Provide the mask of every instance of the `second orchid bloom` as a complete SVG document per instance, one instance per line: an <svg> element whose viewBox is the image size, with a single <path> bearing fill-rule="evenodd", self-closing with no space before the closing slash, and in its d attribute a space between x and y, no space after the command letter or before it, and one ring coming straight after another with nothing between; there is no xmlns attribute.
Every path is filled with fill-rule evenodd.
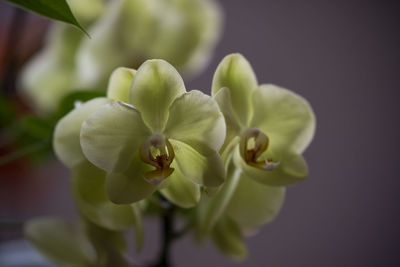
<svg viewBox="0 0 400 267"><path fill-rule="evenodd" d="M308 102L300 96L286 89L270 84L259 85L255 75L248 61L241 54L232 54L225 57L219 65L214 75L212 86L212 94L225 118L227 129L227 135L223 146L220 151L227 168L227 179L223 186L217 190L216 195L202 202L199 209L199 231L201 235L210 234L217 246L228 255L237 258L245 258L246 252L243 240L244 233L253 231L258 227L273 220L282 206L285 194L285 186L297 183L305 179L308 174L308 168L302 154L313 138L315 127L315 116Z"/></svg>

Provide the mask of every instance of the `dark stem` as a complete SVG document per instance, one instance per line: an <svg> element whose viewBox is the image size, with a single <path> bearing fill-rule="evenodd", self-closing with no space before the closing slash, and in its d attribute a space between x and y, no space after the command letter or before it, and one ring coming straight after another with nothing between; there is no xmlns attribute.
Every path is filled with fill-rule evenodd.
<svg viewBox="0 0 400 267"><path fill-rule="evenodd" d="M175 238L174 231L174 219L175 207L169 202L165 199L163 199L162 204L165 208L165 213L161 217L162 229L161 227L162 233L162 243L161 250L159 256L158 262L153 267L171 267L170 254L171 245Z"/></svg>

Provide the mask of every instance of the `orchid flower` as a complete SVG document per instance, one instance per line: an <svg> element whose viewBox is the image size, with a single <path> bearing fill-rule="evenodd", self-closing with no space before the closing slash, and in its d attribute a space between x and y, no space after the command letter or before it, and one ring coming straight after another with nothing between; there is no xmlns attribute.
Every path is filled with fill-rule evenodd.
<svg viewBox="0 0 400 267"><path fill-rule="evenodd" d="M80 132L83 121L92 113L101 106L111 102L112 101L104 97L93 99L84 103L77 103L75 109L70 112L61 119L57 124L55 128L53 140L53 145L55 153L61 162L71 169L71 185L73 198L80 214L92 223L109 230L116 231L122 231L132 226L136 227L137 238L137 243L140 248L143 237L143 231L141 223L141 217L138 205L116 205L109 200L105 190L106 172L96 167L87 160L82 152L80 144Z"/></svg>
<svg viewBox="0 0 400 267"><path fill-rule="evenodd" d="M109 100L86 118L81 127L79 148L90 162L106 172L106 190L110 201L119 204L128 204L142 200L158 190L172 203L185 208L193 207L200 199L200 186L216 187L222 184L225 178L224 166L218 152L224 141L225 135L225 122L216 102L210 97L198 91L187 92L181 77L174 67L162 60L147 60L137 71L120 67L112 75L107 93Z"/></svg>
<svg viewBox="0 0 400 267"><path fill-rule="evenodd" d="M225 118L227 127L227 137L220 152L228 168L227 181L212 200L207 205L209 209L205 213L203 226L205 231L214 231L219 230L221 221L233 220L243 231L253 230L258 227L273 220L282 206L285 194L285 186L299 182L307 177L308 169L302 154L313 138L315 127L315 116L308 102L300 96L286 89L270 84L259 85L255 75L248 61L241 54L232 54L225 57L219 65L215 73L212 85L212 95L217 102ZM236 252L244 254L245 250L236 246ZM220 240L216 243L221 247L225 243ZM217 237L222 238L221 234Z"/></svg>

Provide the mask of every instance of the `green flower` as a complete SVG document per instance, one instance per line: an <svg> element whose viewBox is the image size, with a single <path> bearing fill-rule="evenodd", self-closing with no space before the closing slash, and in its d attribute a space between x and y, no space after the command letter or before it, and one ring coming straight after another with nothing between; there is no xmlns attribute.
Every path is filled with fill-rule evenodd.
<svg viewBox="0 0 400 267"><path fill-rule="evenodd" d="M285 186L299 182L306 178L308 173L306 162L301 155L313 138L315 127L315 116L310 106L306 100L293 92L271 84L258 85L256 77L250 65L241 54L231 54L224 58L218 67L214 76L212 87L212 95L217 102L225 118L227 127L227 136L221 152L228 169L227 181L208 205L203 217L203 231L209 232L220 224L219 220L225 220L224 215L234 220L243 230L251 230L273 220L282 206L285 194ZM224 243L220 241L219 246ZM244 252L240 250L243 256Z"/></svg>
<svg viewBox="0 0 400 267"><path fill-rule="evenodd" d="M214 100L210 97L198 91L187 92L182 79L177 71L169 64L162 60L147 60L137 71L124 68L117 69L111 77L108 90L109 103L101 106L83 122L80 134L80 146L86 158L97 167L106 171L106 190L109 198L113 203L124 204L136 202L149 196L157 190L173 203L186 208L196 205L200 198L200 186L217 187L224 182L225 172L223 163L217 152L223 144L225 136L225 125L223 116Z"/></svg>
<svg viewBox="0 0 400 267"><path fill-rule="evenodd" d="M74 90L101 90L105 88L110 74L116 67L123 66L136 68L147 59L154 58L160 58L166 60L172 64L182 73L190 75L199 73L209 61L215 46L219 38L222 22L222 12L215 0L174 0L170 1L148 0L117 0L113 1L99 0L70 0L68 3L79 22L90 32L91 38L87 38L80 30L65 24L55 23L51 28L47 36L44 49L31 60L24 68L20 81L23 95L41 112L54 112L57 108L59 103L66 95Z"/></svg>
<svg viewBox="0 0 400 267"><path fill-rule="evenodd" d="M24 66L20 79L21 94L28 99L31 104L40 111L45 112L54 112L57 108L60 101L63 97L73 89L83 89L77 88L76 61L76 54L79 49L82 39L87 38L83 32L76 28L66 24L56 22L51 26L46 38L43 50L38 53ZM77 19L85 28L89 26L103 14L105 7L105 2L102 0L69 0L68 3Z"/></svg>
<svg viewBox="0 0 400 267"><path fill-rule="evenodd" d="M286 89L269 84L258 85L254 72L245 58L238 54L226 56L218 67L214 76L212 94L219 105L227 121L227 127L228 137L225 142L225 148L230 152L234 150L234 161L246 175L262 184L272 186L283 186L299 182L307 176L307 166L301 155L313 138L315 127L315 117L311 108L306 100L300 96Z"/></svg>
<svg viewBox="0 0 400 267"><path fill-rule="evenodd" d="M92 38L83 40L77 55L77 73L80 86L85 88L98 86L99 82L103 82L116 67L125 66L132 68L136 68L147 59L154 58L164 59L169 62L184 74L195 74L205 67L209 60L220 34L222 12L214 0L174 0L170 1L148 0L121 0L110 2L107 6L104 16L95 23L89 30Z"/></svg>
<svg viewBox="0 0 400 267"><path fill-rule="evenodd" d="M118 205L111 202L107 196L105 186L107 173L90 163L85 157L82 152L80 144L80 132L83 121L91 114L101 106L113 102L109 99L105 98L97 98L82 104L78 103L75 109L70 112L57 123L54 134L53 144L54 150L57 156L71 171L71 186L73 198L81 216L99 227L112 231L122 231L135 225L136 235L136 243L139 251L143 243L143 228L141 220L141 212L138 204L124 205Z"/></svg>

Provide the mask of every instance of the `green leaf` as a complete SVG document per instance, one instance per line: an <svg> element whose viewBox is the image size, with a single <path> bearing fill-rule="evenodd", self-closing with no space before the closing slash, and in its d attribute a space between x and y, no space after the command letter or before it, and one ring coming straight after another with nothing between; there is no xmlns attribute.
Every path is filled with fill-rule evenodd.
<svg viewBox="0 0 400 267"><path fill-rule="evenodd" d="M24 134L27 135L32 138L37 139L47 139L51 137L53 131L54 123L52 119L43 118L38 116L30 115L26 115L28 116L24 116L21 120L21 126Z"/></svg>
<svg viewBox="0 0 400 267"><path fill-rule="evenodd" d="M5 0L11 3L15 4L23 8L49 18L57 20L74 25L84 32L88 37L89 35L76 19L72 13L70 8L65 0Z"/></svg>
<svg viewBox="0 0 400 267"><path fill-rule="evenodd" d="M5 94L2 92L0 92L0 126L5 125L12 122L14 118L16 115L16 110L11 100L7 98Z"/></svg>
<svg viewBox="0 0 400 267"><path fill-rule="evenodd" d="M77 101L84 102L85 102L97 97L105 97L105 93L96 91L91 91L83 90L81 91L75 91L66 95L61 101L59 105L58 116L62 117L72 110L73 110Z"/></svg>
<svg viewBox="0 0 400 267"><path fill-rule="evenodd" d="M21 158L26 156L30 156L36 153L36 154L42 152L42 153L51 150L50 142L46 140L27 145L10 153L0 157L0 166L3 166Z"/></svg>

